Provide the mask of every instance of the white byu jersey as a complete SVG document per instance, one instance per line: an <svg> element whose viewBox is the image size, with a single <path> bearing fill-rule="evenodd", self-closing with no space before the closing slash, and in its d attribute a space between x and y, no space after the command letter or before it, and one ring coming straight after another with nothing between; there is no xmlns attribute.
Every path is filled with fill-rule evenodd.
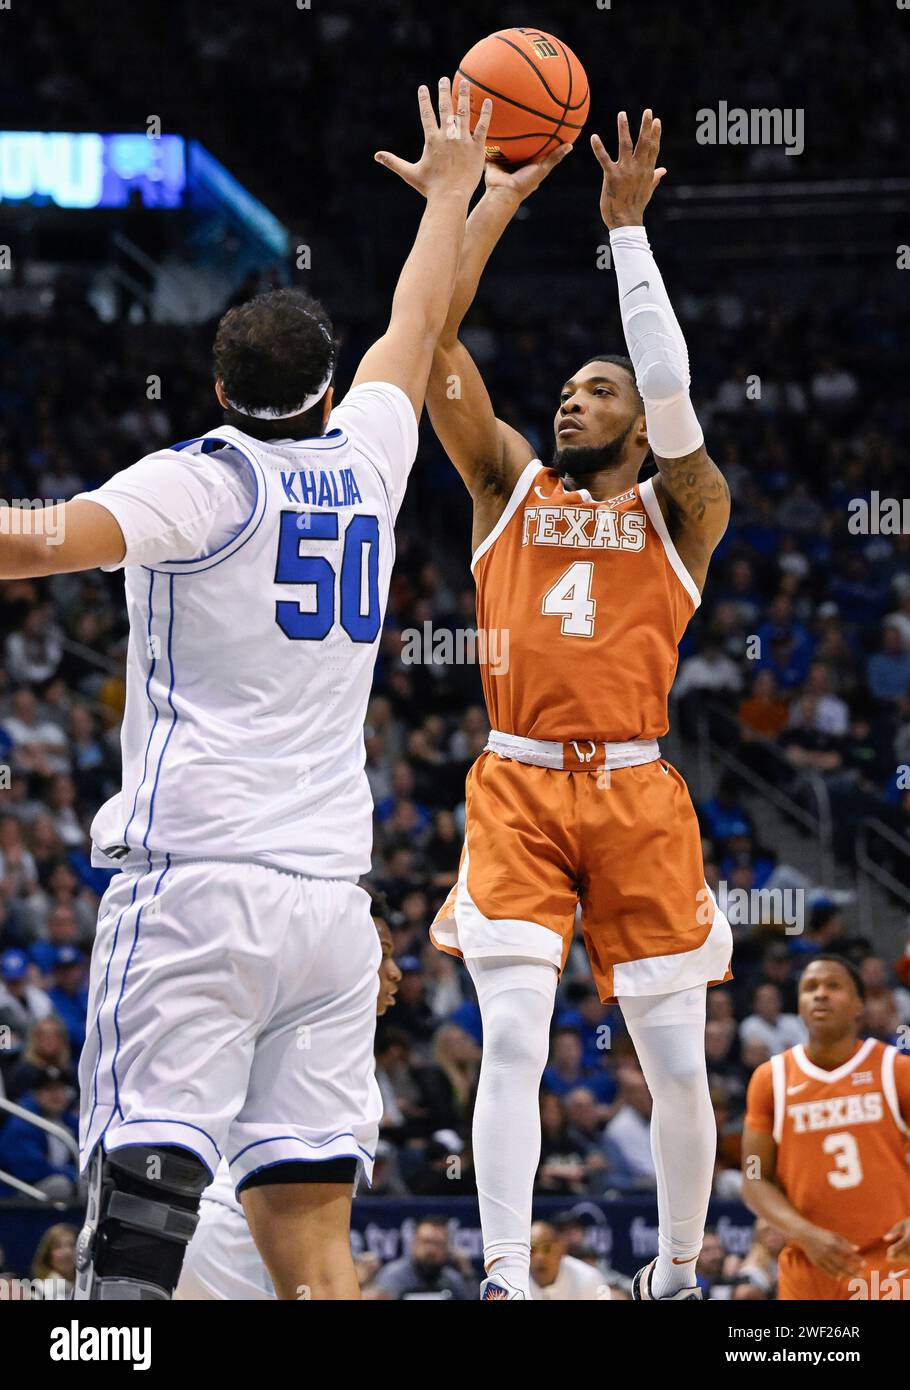
<svg viewBox="0 0 910 1390"><path fill-rule="evenodd" d="M102 504L117 518L126 539L125 582L130 625L126 709L122 727L123 789L102 807L92 824L94 863L146 863L151 855L249 860L315 877L355 879L370 868L372 802L364 769L363 728L394 558L394 524L417 447L417 422L405 393L387 383L369 383L354 388L330 416L325 435L310 439L261 442L229 426L148 456L81 498Z"/></svg>

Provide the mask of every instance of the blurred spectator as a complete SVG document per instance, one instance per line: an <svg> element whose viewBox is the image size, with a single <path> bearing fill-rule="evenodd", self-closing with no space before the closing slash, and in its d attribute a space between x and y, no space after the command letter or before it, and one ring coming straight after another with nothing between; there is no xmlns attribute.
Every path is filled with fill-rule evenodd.
<svg viewBox="0 0 910 1390"><path fill-rule="evenodd" d="M766 1047L770 1056L807 1040L807 1033L804 1025L798 1015L783 1013L781 993L776 984L764 982L756 988L753 995L753 1012L740 1023L739 1031L740 1039L743 1044L758 1042Z"/></svg>
<svg viewBox="0 0 910 1390"><path fill-rule="evenodd" d="M709 1226L705 1231L702 1248L695 1267L696 1281L703 1291L703 1298L711 1299L713 1286L722 1276L726 1251L716 1231Z"/></svg>
<svg viewBox="0 0 910 1390"><path fill-rule="evenodd" d="M416 956L406 955L398 958L397 963L401 974L395 1012L395 1027L406 1032L418 1045L426 1045L434 1033L437 1022L426 999L421 963Z"/></svg>
<svg viewBox="0 0 910 1390"><path fill-rule="evenodd" d="M882 631L881 650L868 659L867 678L870 692L881 702L897 702L910 692L910 649L905 642L902 630L894 625L886 625Z"/></svg>
<svg viewBox="0 0 910 1390"><path fill-rule="evenodd" d="M466 1031L455 1023L449 1021L438 1028L433 1042L432 1057L436 1066L448 1079L454 1108L461 1131L468 1133L479 1074L482 1049L475 1039Z"/></svg>
<svg viewBox="0 0 910 1390"><path fill-rule="evenodd" d="M25 1046L6 1079L7 1093L10 1099L15 1101L24 1094L33 1090L36 1083L49 1067L55 1069L75 1088L76 1081L72 1067L70 1043L65 1026L57 1016L50 1015L33 1024L29 1031Z"/></svg>
<svg viewBox="0 0 910 1390"><path fill-rule="evenodd" d="M71 945L63 945L56 950L51 978L53 982L48 992L53 1008L62 1020L67 1031L74 1058L78 1058L85 1040L88 994L85 982L86 961L81 951Z"/></svg>
<svg viewBox="0 0 910 1390"><path fill-rule="evenodd" d="M374 1286L397 1300L426 1299L467 1301L476 1299L476 1291L471 1288L453 1265L449 1248L447 1222L442 1218L424 1217L416 1226L408 1255L385 1265L375 1279Z"/></svg>
<svg viewBox="0 0 910 1390"><path fill-rule="evenodd" d="M775 1300L777 1293L778 1271L778 1258L787 1238L761 1218L754 1223L751 1247L740 1264L736 1273L736 1282L732 1294L733 1300Z"/></svg>
<svg viewBox="0 0 910 1390"><path fill-rule="evenodd" d="M588 1087L598 1102L609 1103L615 1098L616 1085L612 1076L601 1068L586 1066L584 1062L582 1039L573 1027L562 1026L555 1029L552 1037L550 1062L543 1072L542 1087L563 1098L578 1086Z"/></svg>
<svg viewBox="0 0 910 1390"><path fill-rule="evenodd" d="M76 1197L78 1174L73 1152L60 1138L16 1115L10 1115L0 1132L0 1169L41 1190L52 1200L71 1201ZM77 1134L77 1121L72 1109L74 1093L63 1072L56 1068L45 1068L36 1078L32 1089L17 1101L21 1108L70 1131L75 1140ZM0 1198L15 1195L18 1190L0 1180Z"/></svg>
<svg viewBox="0 0 910 1390"><path fill-rule="evenodd" d="M605 1128L605 1138L620 1157L627 1170L626 1186L652 1188L657 1184L650 1141L651 1096L640 1068L635 1062L624 1061L617 1068L618 1094L618 1109Z"/></svg>
<svg viewBox="0 0 910 1390"><path fill-rule="evenodd" d="M57 1300L70 1298L75 1281L75 1249L77 1233L75 1227L65 1223L59 1223L47 1228L38 1245L32 1267L32 1278L43 1283L45 1300Z"/></svg>
<svg viewBox="0 0 910 1390"><path fill-rule="evenodd" d="M11 712L2 720L2 727L12 744L14 770L26 773L34 772L46 777L69 770L65 733L58 725L42 717L36 696L30 688L22 687L13 694Z"/></svg>
<svg viewBox="0 0 910 1390"><path fill-rule="evenodd" d="M427 1139L435 1130L455 1128L456 1118L451 1088L446 1074L437 1067L413 1063L411 1059L411 1039L402 1029L390 1028L383 1031L377 1042L377 1079L383 1101L382 1133L385 1137L398 1142L421 1138Z"/></svg>
<svg viewBox="0 0 910 1390"><path fill-rule="evenodd" d="M530 1283L531 1299L539 1301L592 1301L610 1298L610 1293L599 1270L567 1253L563 1236L554 1226L545 1221L534 1222L531 1230Z"/></svg>
<svg viewBox="0 0 910 1390"><path fill-rule="evenodd" d="M564 1108L560 1098L550 1091L542 1090L540 1096L541 1131L542 1137L540 1158L535 1187L540 1191L553 1195L583 1195L586 1191L587 1168L584 1155L574 1143L570 1133Z"/></svg>
<svg viewBox="0 0 910 1390"><path fill-rule="evenodd" d="M16 949L9 949L0 954L0 1026L9 1027L15 1039L20 1042L24 1040L33 1024L51 1015L54 1006L46 991L29 981L29 962L25 953Z"/></svg>

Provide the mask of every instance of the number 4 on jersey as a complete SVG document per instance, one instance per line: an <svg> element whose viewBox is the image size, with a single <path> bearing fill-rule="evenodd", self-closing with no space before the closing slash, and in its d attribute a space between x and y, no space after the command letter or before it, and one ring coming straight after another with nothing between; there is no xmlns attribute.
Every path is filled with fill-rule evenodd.
<svg viewBox="0 0 910 1390"><path fill-rule="evenodd" d="M543 598L542 611L544 615L562 617L561 632L565 635L588 637L594 636L594 620L597 604L591 596L594 566L592 561L573 563L560 577Z"/></svg>

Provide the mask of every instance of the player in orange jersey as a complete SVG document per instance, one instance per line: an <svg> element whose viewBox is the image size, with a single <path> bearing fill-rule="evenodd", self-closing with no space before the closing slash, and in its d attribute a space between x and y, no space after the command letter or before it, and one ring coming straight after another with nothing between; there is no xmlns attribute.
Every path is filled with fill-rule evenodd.
<svg viewBox="0 0 910 1390"><path fill-rule="evenodd" d="M779 1054L757 1067L749 1085L743 1143L744 1200L756 1214L779 1229L788 1239L779 1259L779 1299L784 1300L910 1299L910 1057L874 1039L858 1040L865 990L859 974L847 960L824 954L811 961L799 980L799 1013L809 1032L809 1041Z"/></svg>
<svg viewBox="0 0 910 1390"><path fill-rule="evenodd" d="M468 778L466 840L458 883L431 930L436 946L463 956L477 989L484 1029L484 1055L472 1131L488 1277L482 1298L527 1298L532 1188L540 1150L538 1096L558 975L567 954L579 902L592 967L604 1000L618 998L653 1097L652 1135L660 1224L659 1257L636 1278L636 1298L698 1298L694 1275L710 1191L716 1140L704 1055L705 986L727 975L732 943L728 924L705 886L698 823L684 782L659 755L679 641L698 604L710 557L729 520L729 490L708 454L690 399L687 349L642 227L643 212L665 170L656 168L661 124L646 110L634 150L625 113L619 116L619 157L613 162L597 136L591 142L604 173L600 207L610 238L629 359L609 354L590 359L555 393L555 453L550 467L537 459L530 443L494 413L486 388L458 333L490 254L521 202L569 150L511 174L488 164L485 194L469 219L452 307L433 364L427 399L433 426L473 497L473 560L481 634L508 634L509 662L481 668L492 733ZM657 476L638 483L649 449Z"/></svg>

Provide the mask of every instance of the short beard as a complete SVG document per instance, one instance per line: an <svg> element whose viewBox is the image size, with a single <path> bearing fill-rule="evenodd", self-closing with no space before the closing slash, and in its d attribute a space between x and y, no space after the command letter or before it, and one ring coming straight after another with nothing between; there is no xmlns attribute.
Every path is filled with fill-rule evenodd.
<svg viewBox="0 0 910 1390"><path fill-rule="evenodd" d="M573 478L588 477L600 471L606 471L620 466L625 445L634 422L624 432L608 443L600 446L577 446L560 449L557 445L550 465L562 476L567 474Z"/></svg>

